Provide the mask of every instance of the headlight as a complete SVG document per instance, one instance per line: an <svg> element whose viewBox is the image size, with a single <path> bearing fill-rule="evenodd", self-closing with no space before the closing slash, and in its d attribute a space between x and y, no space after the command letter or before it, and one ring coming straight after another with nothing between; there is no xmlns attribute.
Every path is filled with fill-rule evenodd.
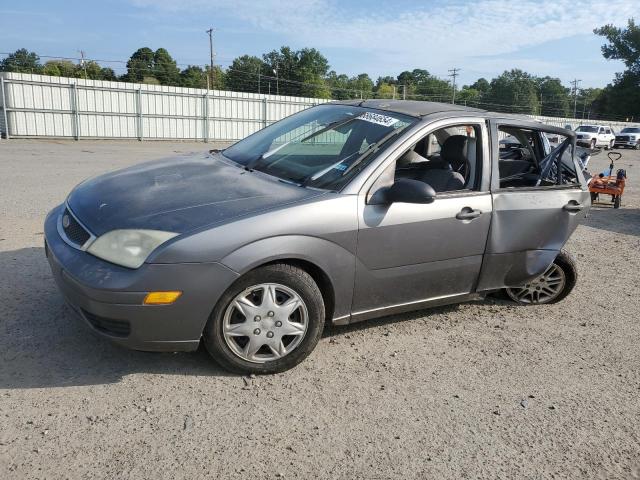
<svg viewBox="0 0 640 480"><path fill-rule="evenodd" d="M104 234L95 240L89 247L87 251L97 257L115 264L135 269L141 266L153 250L168 240L178 235L177 233L152 230L114 230Z"/></svg>
<svg viewBox="0 0 640 480"><path fill-rule="evenodd" d="M637 139L637 137L635 136L630 136L629 139L630 137L630 141L636 141Z"/></svg>

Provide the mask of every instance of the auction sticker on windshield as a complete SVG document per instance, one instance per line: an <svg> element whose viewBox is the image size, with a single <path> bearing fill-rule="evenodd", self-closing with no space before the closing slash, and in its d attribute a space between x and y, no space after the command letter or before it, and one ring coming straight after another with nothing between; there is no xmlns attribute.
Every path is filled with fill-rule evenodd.
<svg viewBox="0 0 640 480"><path fill-rule="evenodd" d="M371 112L365 112L356 118L365 121L372 123L388 127L398 122L398 119L380 114Z"/></svg>

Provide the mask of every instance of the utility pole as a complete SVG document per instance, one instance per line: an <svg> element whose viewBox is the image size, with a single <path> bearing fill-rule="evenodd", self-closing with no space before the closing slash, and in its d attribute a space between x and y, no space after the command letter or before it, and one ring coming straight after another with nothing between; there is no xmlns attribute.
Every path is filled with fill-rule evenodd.
<svg viewBox="0 0 640 480"><path fill-rule="evenodd" d="M392 85L393 91L393 98L395 101L396 97L396 86L394 85Z"/></svg>
<svg viewBox="0 0 640 480"><path fill-rule="evenodd" d="M85 60L85 53L83 50L79 50L80 55L81 57L80 64L83 69L84 73L84 77L86 81L87 79L87 74Z"/></svg>
<svg viewBox="0 0 640 480"><path fill-rule="evenodd" d="M570 82L572 84L574 92L574 111L573 118L576 118L577 102L577 96L578 84L583 80L578 79L574 79L574 80Z"/></svg>
<svg viewBox="0 0 640 480"><path fill-rule="evenodd" d="M403 89L403 100L406 100L406 85L402 85Z"/></svg>
<svg viewBox="0 0 640 480"><path fill-rule="evenodd" d="M215 56L213 48L213 28L209 28L206 32L209 36L210 56L210 76L209 74L210 80L210 85L213 89L214 85L214 76L213 78L214 72L214 56Z"/></svg>
<svg viewBox="0 0 640 480"><path fill-rule="evenodd" d="M454 69L450 69L447 71L451 73L450 74L449 76L453 78L452 84L453 90L452 100L451 104L455 104L456 86L456 78L459 74L460 69L458 68L452 68Z"/></svg>

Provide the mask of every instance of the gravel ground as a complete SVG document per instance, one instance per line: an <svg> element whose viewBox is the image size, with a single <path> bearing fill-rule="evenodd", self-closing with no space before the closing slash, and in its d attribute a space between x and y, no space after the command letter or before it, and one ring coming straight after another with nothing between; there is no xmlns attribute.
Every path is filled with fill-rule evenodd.
<svg viewBox="0 0 640 480"><path fill-rule="evenodd" d="M362 478L640 478L640 199L640 152L625 151L620 166L627 168L629 183L621 210L597 206L567 245L577 259L580 275L577 287L565 301L555 305L525 308L497 299L401 315L327 331L314 353L302 365L284 374L253 378L228 375L201 351L187 354L157 354L127 351L95 337L72 318L55 287L43 252L42 223L47 210L62 201L74 184L91 175L157 157L205 150L204 144L35 141L0 142L0 289L5 299L0 306L0 478ZM593 158L594 171L606 166L606 155Z"/></svg>

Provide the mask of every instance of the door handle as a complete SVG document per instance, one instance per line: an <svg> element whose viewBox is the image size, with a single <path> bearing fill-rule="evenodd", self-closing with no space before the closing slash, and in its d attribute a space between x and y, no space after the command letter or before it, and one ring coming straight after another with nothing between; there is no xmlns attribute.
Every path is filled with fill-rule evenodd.
<svg viewBox="0 0 640 480"><path fill-rule="evenodd" d="M478 217L482 214L482 210L475 210L468 207L464 207L457 215L456 213L456 219L461 220L470 220L474 219Z"/></svg>
<svg viewBox="0 0 640 480"><path fill-rule="evenodd" d="M576 212L580 211L585 207L581 204L576 202L569 202L563 206L563 209L570 212Z"/></svg>

